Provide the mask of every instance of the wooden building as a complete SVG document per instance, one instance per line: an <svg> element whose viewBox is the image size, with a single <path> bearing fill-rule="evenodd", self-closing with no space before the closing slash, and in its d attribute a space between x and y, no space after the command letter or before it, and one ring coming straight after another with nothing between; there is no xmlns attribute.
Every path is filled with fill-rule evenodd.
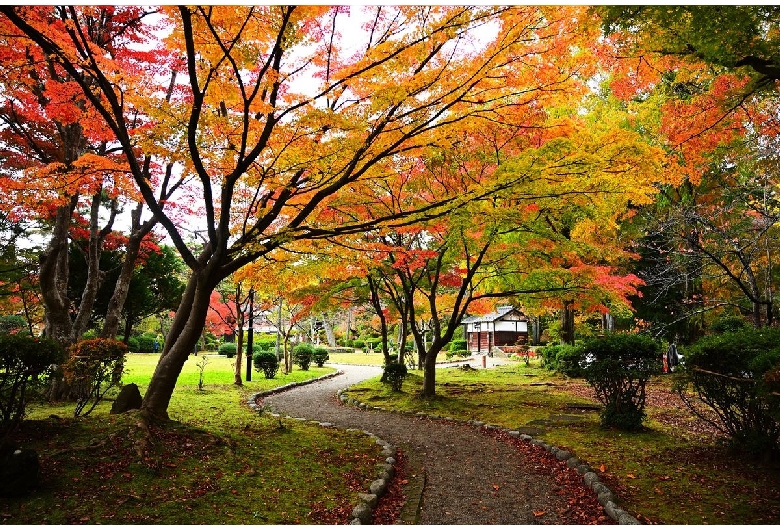
<svg viewBox="0 0 780 530"><path fill-rule="evenodd" d="M518 344L528 343L529 332L528 327L528 320L524 314L512 306L499 306L495 312L482 316L472 316L462 320L468 349L473 353L482 354L489 354L494 346L512 346Z"/></svg>

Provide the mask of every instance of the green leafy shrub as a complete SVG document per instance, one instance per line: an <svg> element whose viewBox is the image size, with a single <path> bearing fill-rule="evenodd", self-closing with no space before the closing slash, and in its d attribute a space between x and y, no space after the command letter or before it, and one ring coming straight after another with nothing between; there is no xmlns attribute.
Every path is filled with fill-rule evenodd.
<svg viewBox="0 0 780 530"><path fill-rule="evenodd" d="M743 317L737 316L726 316L720 318L712 323L709 328L709 331L715 334L720 334L730 332L743 330L750 327Z"/></svg>
<svg viewBox="0 0 780 530"><path fill-rule="evenodd" d="M780 404L774 379L780 368L780 329L774 328L748 329L705 337L684 351L684 364L677 372L676 390L691 411L720 430L730 438L733 447L741 453L749 453L758 456L767 456L780 450ZM715 413L717 420L699 410L691 396L696 397Z"/></svg>
<svg viewBox="0 0 780 530"><path fill-rule="evenodd" d="M382 338L380 337L372 337L364 339L364 343L366 348L376 351L377 350L381 350Z"/></svg>
<svg viewBox="0 0 780 530"><path fill-rule="evenodd" d="M154 343L157 342L157 337L158 336L146 333L135 338L138 344L138 353L154 353Z"/></svg>
<svg viewBox="0 0 780 530"><path fill-rule="evenodd" d="M311 344L303 343L295 346L292 355L293 361L304 371L308 370L312 361L313 351L313 347Z"/></svg>
<svg viewBox="0 0 780 530"><path fill-rule="evenodd" d="M218 350L218 354L226 356L228 358L234 358L237 352L237 344L230 342L224 343L219 346Z"/></svg>
<svg viewBox="0 0 780 530"><path fill-rule="evenodd" d="M262 334L256 334L253 338L253 345L257 345L259 347L259 351L270 351L275 350L276 346L276 334L271 335L271 334L264 333Z"/></svg>
<svg viewBox="0 0 780 530"><path fill-rule="evenodd" d="M256 371L262 371L266 379L273 379L277 373L279 368L279 361L275 353L269 350L263 350L253 355L253 363Z"/></svg>
<svg viewBox="0 0 780 530"><path fill-rule="evenodd" d="M323 367L324 363L329 360L329 353L327 349L321 347L313 348L312 357L312 361L319 367Z"/></svg>
<svg viewBox="0 0 780 530"><path fill-rule="evenodd" d="M647 335L627 334L621 333L590 339L581 346L585 380L594 388L597 399L605 406L601 414L602 425L632 431L641 429L645 414L646 383L652 375L661 374L662 354L660 344Z"/></svg>
<svg viewBox="0 0 780 530"><path fill-rule="evenodd" d="M52 372L52 368L64 361L64 351L54 340L43 338L36 338L23 334L0 334L0 425L4 431L13 428L24 418L30 392L44 386L47 378Z"/></svg>
<svg viewBox="0 0 780 530"><path fill-rule="evenodd" d="M448 350L452 352L458 351L467 350L467 341L464 339L454 339L450 341Z"/></svg>
<svg viewBox="0 0 780 530"><path fill-rule="evenodd" d="M127 347L124 343L113 339L90 339L81 341L73 345L69 351L69 358L63 366L65 378L71 389L71 394L77 400L73 416L88 415L103 398L108 390L120 383L124 364ZM84 410L90 402L92 403L85 413Z"/></svg>
<svg viewBox="0 0 780 530"><path fill-rule="evenodd" d="M445 352L445 356L448 360L456 357L463 358L469 357L472 353L468 350L464 349L462 350L449 350Z"/></svg>
<svg viewBox="0 0 780 530"><path fill-rule="evenodd" d="M583 353L580 348L571 345L551 344L538 349L538 353L542 361L543 366L548 370L560 373L569 377L584 377L583 364Z"/></svg>
<svg viewBox="0 0 780 530"><path fill-rule="evenodd" d="M136 337L130 337L128 340L127 344L128 348L129 351L135 353L140 353L139 345L138 340Z"/></svg>
<svg viewBox="0 0 780 530"><path fill-rule="evenodd" d="M396 362L392 362L385 365L382 380L384 382L390 384L393 391L401 391L402 385L408 374L407 368L405 364Z"/></svg>
<svg viewBox="0 0 780 530"><path fill-rule="evenodd" d="M361 339L354 339L352 342L352 346L357 349L364 349L366 345L365 340Z"/></svg>
<svg viewBox="0 0 780 530"><path fill-rule="evenodd" d="M24 318L18 315L0 315L0 334L14 334L22 332L27 328L27 323Z"/></svg>

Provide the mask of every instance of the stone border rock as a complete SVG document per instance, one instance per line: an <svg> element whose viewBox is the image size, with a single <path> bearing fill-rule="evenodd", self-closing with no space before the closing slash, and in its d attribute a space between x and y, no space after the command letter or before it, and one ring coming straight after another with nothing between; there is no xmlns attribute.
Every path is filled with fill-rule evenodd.
<svg viewBox="0 0 780 530"><path fill-rule="evenodd" d="M642 524L637 519L617 505L615 496L609 488L600 481L596 472L586 463L580 460L570 452L551 445L515 430L504 429L498 426L475 420L456 420L452 418L429 414L422 412L415 413L404 413L432 420L440 420L465 424L488 430L500 430L513 437L543 448L560 461L565 461L568 467L576 470L583 478L584 483L597 495L599 503L604 509L605 513L619 524ZM344 388L337 391L338 400L343 404L355 406L361 409L387 410L380 407L371 407L353 398L349 398Z"/></svg>

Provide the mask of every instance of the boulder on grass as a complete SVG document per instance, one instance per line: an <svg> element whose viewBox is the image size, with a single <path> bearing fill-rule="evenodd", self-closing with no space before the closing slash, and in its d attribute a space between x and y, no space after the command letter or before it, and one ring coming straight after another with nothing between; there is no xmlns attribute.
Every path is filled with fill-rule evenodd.
<svg viewBox="0 0 780 530"><path fill-rule="evenodd" d="M120 414L132 410L141 408L142 398L138 387L134 382L123 386L118 396L114 402L110 411L111 414Z"/></svg>

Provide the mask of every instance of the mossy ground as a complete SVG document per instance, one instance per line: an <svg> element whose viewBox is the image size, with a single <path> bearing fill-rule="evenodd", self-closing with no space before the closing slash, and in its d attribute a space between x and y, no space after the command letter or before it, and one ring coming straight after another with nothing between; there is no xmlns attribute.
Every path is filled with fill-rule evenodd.
<svg viewBox="0 0 780 530"><path fill-rule="evenodd" d="M110 403L103 403L88 417L73 418L73 405L35 406L22 428L13 435L16 442L39 452L42 470L41 486L25 498L0 499L0 520L6 524L298 524L347 523L358 492L365 492L375 476L381 448L368 436L319 427L311 423L281 420L252 412L244 403L252 393L333 372L332 368L300 370L268 380L254 372L252 381L239 388L231 384L233 371L230 359L210 356L204 372L204 390L198 390L199 370L195 364L202 358L192 356L187 362L168 410L172 421L152 426L153 446L143 459L138 456L135 445L141 434L136 413L109 415ZM154 355L130 355L124 382L136 382L144 391L158 356Z"/></svg>

